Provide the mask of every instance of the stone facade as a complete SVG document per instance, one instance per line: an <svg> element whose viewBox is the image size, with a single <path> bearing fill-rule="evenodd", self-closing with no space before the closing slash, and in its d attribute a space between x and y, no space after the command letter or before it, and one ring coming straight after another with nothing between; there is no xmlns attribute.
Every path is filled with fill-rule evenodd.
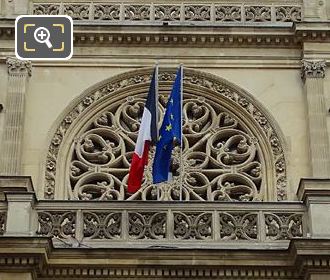
<svg viewBox="0 0 330 280"><path fill-rule="evenodd" d="M0 0L0 279L135 279L185 278L194 279L330 279L330 178L329 129L330 73L326 70L330 60L330 4L326 1L295 0L281 1L173 1L68 1ZM159 64L159 111L162 116L176 68L181 62L184 66L184 166L173 160L174 181L158 186L152 185L148 166L142 189L132 196L126 193L127 175L153 67L157 60ZM14 19L21 14L50 15L66 14L74 19L74 55L69 61L18 61L14 54ZM181 186L179 178L180 170L184 171Z"/></svg>

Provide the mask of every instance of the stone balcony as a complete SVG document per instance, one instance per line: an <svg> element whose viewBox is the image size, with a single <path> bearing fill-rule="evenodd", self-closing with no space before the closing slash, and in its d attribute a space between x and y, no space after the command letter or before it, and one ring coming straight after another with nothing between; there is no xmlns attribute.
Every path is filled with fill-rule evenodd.
<svg viewBox="0 0 330 280"><path fill-rule="evenodd" d="M98 202L88 201L36 201L30 177L0 177L0 192L4 195L0 207L0 234L6 236L20 236L51 237L55 247L114 248L212 248L229 248L264 249L268 248L279 249L287 248L291 239L318 236L329 236L328 223L317 222L317 216L324 216L324 222L327 218L328 205L324 203L328 197L328 180L316 179L302 180L298 194L302 201L290 202L197 202L135 201L102 201ZM321 196L322 203L317 202Z"/></svg>

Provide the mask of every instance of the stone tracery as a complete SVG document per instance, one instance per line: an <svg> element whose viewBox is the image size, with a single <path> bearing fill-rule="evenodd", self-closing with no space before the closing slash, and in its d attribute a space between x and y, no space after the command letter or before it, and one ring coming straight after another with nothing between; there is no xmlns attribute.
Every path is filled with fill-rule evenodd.
<svg viewBox="0 0 330 280"><path fill-rule="evenodd" d="M275 199L280 200L285 199L286 171L283 151L278 136L267 118L256 105L239 91L224 82L196 71L186 70L184 82L184 130L183 200L232 201L257 201ZM55 184L56 168L63 168L66 179L66 190L68 199L91 200L157 200L157 189L160 200L179 200L179 176L181 169L178 158L179 150L175 148L172 165L174 180L170 183L166 183L157 188L151 183L151 161L145 173L146 178L140 191L130 197L126 192L126 183L128 175L130 158L134 148L145 101L150 74L142 70L140 74L128 73L125 79L108 82L82 98L80 102L63 120L53 139L49 149L46 174L46 198L53 198L55 185L61 184L59 178ZM115 102L110 103L95 114L89 119L75 136L73 148L70 149L65 168L56 159L67 130L83 111L98 100L102 100L126 87L131 87L132 93ZM160 104L159 109L162 115L165 106L168 90L175 75L171 70L160 73ZM248 113L253 117L249 120L242 120L238 113L231 109L229 103ZM246 121L253 121L263 135L257 135ZM268 140L270 155L266 154L262 137ZM274 188L278 188L272 198L266 188ZM210 90L219 96L207 96ZM132 89L144 85L144 90ZM265 172L268 167L272 167L272 172ZM267 160L272 162L272 166L267 165Z"/></svg>

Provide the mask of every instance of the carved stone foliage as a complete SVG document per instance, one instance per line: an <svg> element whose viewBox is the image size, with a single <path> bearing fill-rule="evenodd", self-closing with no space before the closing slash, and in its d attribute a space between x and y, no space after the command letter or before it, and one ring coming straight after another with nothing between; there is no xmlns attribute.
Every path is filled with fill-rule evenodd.
<svg viewBox="0 0 330 280"><path fill-rule="evenodd" d="M237 212L229 213L224 212L219 214L220 224L220 238L223 240L256 240L258 237L258 217L256 213L244 213L240 212L236 213Z"/></svg>
<svg viewBox="0 0 330 280"><path fill-rule="evenodd" d="M128 5L130 6L125 6L125 19L134 21L135 20L148 20L150 17L150 7L147 5Z"/></svg>
<svg viewBox="0 0 330 280"><path fill-rule="evenodd" d="M62 238L66 238L70 236L74 236L76 227L76 213L69 211L66 212L62 211L39 211L38 214L38 221L39 225L38 227L37 234L46 236Z"/></svg>
<svg viewBox="0 0 330 280"><path fill-rule="evenodd" d="M201 5L189 3L165 4L166 5L154 4L125 3L122 4L105 2L89 3L70 3L56 4L42 3L38 2L33 4L33 13L37 15L49 15L66 14L70 16L75 20L98 20L117 21L121 20L128 21L143 21L147 22L154 21L167 21L192 22L190 21L211 23L224 21L229 22L282 22L290 22L301 21L301 5L287 3L287 5L272 5L260 3L256 5L244 3L237 3L232 6L229 0L228 3L216 3Z"/></svg>
<svg viewBox="0 0 330 280"><path fill-rule="evenodd" d="M128 227L129 237L135 239L164 239L166 235L166 223L167 225L166 213L158 212L129 212L128 215Z"/></svg>
<svg viewBox="0 0 330 280"><path fill-rule="evenodd" d="M84 226L84 231L83 229L84 236L93 239L115 239L120 237L121 231L121 219L122 214L119 212L83 212Z"/></svg>
<svg viewBox="0 0 330 280"><path fill-rule="evenodd" d="M31 61L23 61L16 58L8 57L6 61L6 62L8 69L8 74L11 75L26 75L31 76L32 72L32 66Z"/></svg>
<svg viewBox="0 0 330 280"><path fill-rule="evenodd" d="M154 149L151 150L149 165L145 171L145 178L141 190L131 196L126 195L126 186L131 156L134 149L148 86L151 76L149 72L129 73L119 80L110 81L84 96L74 109L65 117L56 131L49 148L46 165L46 175L45 198L54 198L55 185L61 186L63 181L55 181L57 169L62 169L65 174L65 182L70 182L66 191L70 199L91 200L157 200L178 200L180 195L179 174L183 174L182 196L184 200L216 201L255 201L264 200L263 194L266 186L276 185L277 200L286 199L286 166L282 146L274 128L266 116L249 97L216 77L187 69L184 78L184 103L183 110L184 118L183 165L179 161L179 148L174 149L171 167L174 177L174 181L154 186L151 180L151 168ZM132 90L130 96L115 102L110 102L108 106L97 113L85 123L84 128L75 138L73 148L67 158L67 169L63 170L64 162L58 161L58 154L70 126L77 124L81 113L87 111L97 100L107 100L123 89ZM159 112L163 114L170 86L174 78L174 71L160 72L160 99ZM231 112L230 106L239 108L259 129L261 134L253 135L247 123ZM274 177L266 178L265 167L266 159L272 166ZM269 155L261 149L259 138L264 137L268 143ZM135 88L143 87L145 93L134 94ZM220 103L221 98L226 101L227 107ZM213 92L215 97L209 96L204 92Z"/></svg>
<svg viewBox="0 0 330 280"><path fill-rule="evenodd" d="M307 78L323 78L325 77L326 63L325 61L314 61L302 60L302 63L301 76L304 81Z"/></svg>
<svg viewBox="0 0 330 280"><path fill-rule="evenodd" d="M252 6L247 8L246 7L245 13L246 21L251 22L270 22L271 20L271 7L257 6Z"/></svg>
<svg viewBox="0 0 330 280"><path fill-rule="evenodd" d="M180 19L180 6L166 5L155 5L155 20L160 21L179 21Z"/></svg>
<svg viewBox="0 0 330 280"><path fill-rule="evenodd" d="M95 4L94 8L94 19L99 20L119 20L120 16L120 5L115 5L99 4Z"/></svg>
<svg viewBox="0 0 330 280"><path fill-rule="evenodd" d="M185 14L185 20L192 21L209 21L211 16L210 13L210 6L200 5L187 5L184 10Z"/></svg>
<svg viewBox="0 0 330 280"><path fill-rule="evenodd" d="M212 229L212 217L211 213L193 213L176 212L174 215L174 237L180 239L198 239L202 240L207 239L211 239L213 234Z"/></svg>
<svg viewBox="0 0 330 280"><path fill-rule="evenodd" d="M229 22L234 21L232 22L237 22L241 21L242 17L241 11L241 7L239 6L216 6L215 9L215 19L216 21Z"/></svg>
<svg viewBox="0 0 330 280"><path fill-rule="evenodd" d="M158 203L143 203L135 202L134 205L140 205L139 209L120 209L122 204L117 204L116 210L101 209L95 204L88 204L89 206L95 205L95 207L77 212L77 210L54 210L38 210L38 220L39 224L37 234L50 237L56 237L58 242L77 246L77 240L81 240L81 246L92 246L93 242L100 244L123 244L129 242L133 244L141 244L141 241L156 242L160 241L175 244L185 244L191 241L196 241L200 244L210 244L207 242L223 243L248 242L267 243L280 242L294 238L306 236L306 225L304 210L299 207L288 212L283 212L283 204L279 205L273 204L273 210L270 210L270 204L254 203L250 209L246 211L246 204L238 203L225 204L225 208L231 209L223 209L224 204L214 203L202 204L209 209L205 210L186 209L191 207L194 203L174 204L170 202L161 202L162 209L157 209ZM0 212L0 236L4 233L6 213ZM78 200L72 203L74 209L81 207ZM199 208L199 203L194 208ZM127 206L131 203L123 203ZM116 204L111 202L112 206Z"/></svg>
<svg viewBox="0 0 330 280"><path fill-rule="evenodd" d="M57 15L59 14L59 10L60 6L57 4L34 4L33 9L33 14L36 15Z"/></svg>
<svg viewBox="0 0 330 280"><path fill-rule="evenodd" d="M280 240L289 239L296 237L303 237L303 228L302 221L303 215L294 213L265 213L266 233L266 239L276 240Z"/></svg>
<svg viewBox="0 0 330 280"><path fill-rule="evenodd" d="M295 21L296 22L301 21L301 9L298 8L300 7L283 6L281 7L276 7L276 21L287 22Z"/></svg>
<svg viewBox="0 0 330 280"><path fill-rule="evenodd" d="M87 4L69 4L64 6L64 14L69 16L73 18L71 19L78 20L88 20L89 18L89 5Z"/></svg>
<svg viewBox="0 0 330 280"><path fill-rule="evenodd" d="M6 225L6 219L7 213L5 212L0 212L0 236L2 236L4 234Z"/></svg>

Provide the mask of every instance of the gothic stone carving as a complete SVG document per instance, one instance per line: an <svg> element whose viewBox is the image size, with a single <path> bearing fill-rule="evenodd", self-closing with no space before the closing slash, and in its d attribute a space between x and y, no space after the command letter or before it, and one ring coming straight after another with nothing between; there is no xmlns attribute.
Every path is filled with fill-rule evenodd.
<svg viewBox="0 0 330 280"><path fill-rule="evenodd" d="M174 237L180 239L200 239L202 240L211 239L213 234L212 219L212 214L205 212L199 213L175 212L174 215Z"/></svg>
<svg viewBox="0 0 330 280"><path fill-rule="evenodd" d="M266 233L266 238L272 240L278 240L291 239L297 237L303 237L303 230L302 221L303 215L295 213L265 213Z"/></svg>
<svg viewBox="0 0 330 280"><path fill-rule="evenodd" d="M63 240L60 244L69 242L79 239L82 246L90 246L95 240L99 244L104 244L108 241L112 244L123 244L127 242L134 244L141 244L141 241L155 242L162 241L181 245L191 241L200 241L202 245L210 242L225 243L246 242L250 241L264 243L281 242L306 235L306 225L304 221L305 209L298 207L287 212L283 212L283 205L273 203L270 211L270 204L252 204L247 211L246 206L240 203L224 204L215 203L206 205L207 210L197 210L202 208L199 203L195 205L173 204L169 202L161 202L162 209L157 209L157 203L147 203L137 204L139 209L125 209L119 204L112 210L107 209L107 205L113 207L116 203L102 204L101 208L95 204L89 204L90 209L82 210L82 216L75 210L62 211L59 205L51 210L38 209L38 217L39 225L37 234ZM6 213L0 213L0 236L4 231ZM71 209L81 208L79 201L71 202ZM75 219L83 219L78 221Z"/></svg>
<svg viewBox="0 0 330 280"><path fill-rule="evenodd" d="M220 238L223 240L256 240L258 237L258 218L256 213L250 213L234 212L230 213L226 212L222 212L219 216L220 222Z"/></svg>
<svg viewBox="0 0 330 280"><path fill-rule="evenodd" d="M164 239L166 236L166 213L160 212L128 212L129 229L128 230L130 238L137 239Z"/></svg>
<svg viewBox="0 0 330 280"><path fill-rule="evenodd" d="M312 61L302 60L302 69L301 76L304 81L307 78L323 78L325 77L326 63L325 61Z"/></svg>
<svg viewBox="0 0 330 280"><path fill-rule="evenodd" d="M301 21L301 5L288 4L286 5L272 5L260 3L257 5L245 3L239 3L232 5L229 3L216 3L201 5L196 5L191 3L171 4L164 5L154 4L125 3L121 5L114 3L105 2L97 3L63 3L61 8L60 4L52 3L33 3L33 13L37 15L47 15L66 14L70 16L75 20L98 20L117 21L121 20L128 21L145 21L143 22L158 21L198 22L202 21L208 23L221 21L232 22L246 22L292 22ZM59 11L62 7L63 11ZM272 17L272 9L274 14Z"/></svg>
<svg viewBox="0 0 330 280"><path fill-rule="evenodd" d="M26 75L31 76L32 72L32 65L30 61L22 61L18 59L10 57L8 58L7 58L6 62L8 69L8 74L11 75Z"/></svg>
<svg viewBox="0 0 330 280"><path fill-rule="evenodd" d="M184 96L184 130L183 200L202 200L242 201L263 200L263 192L266 184L264 157L271 157L277 188L277 200L286 199L286 166L282 147L275 130L270 122L254 102L237 90L215 77L187 69L185 72L184 85L186 89ZM86 123L86 128L75 137L74 148L68 158L66 176L70 183L67 190L70 199L93 200L157 200L157 189L161 200L179 200L179 183L180 165L178 161L178 149L174 149L172 168L175 181L155 187L151 182L151 161L145 173L146 178L140 191L129 197L126 192L126 184L131 156L133 152L145 101L146 90L143 94L139 93L118 102L113 102ZM84 96L77 106L64 118L51 141L46 164L46 175L45 198L54 198L56 170L65 162L58 162L58 154L68 128L79 119L79 115L99 100L105 100L120 91L142 85L146 88L151 78L150 73L128 73L122 80L115 79ZM273 155L263 155L258 139L259 135L253 135L248 127L236 116L217 101L202 96L204 91L211 91L220 96L249 115L268 140ZM168 88L160 91L160 113L164 112L168 89L174 78L174 72L160 72L160 87ZM187 92L188 88L198 89L199 94Z"/></svg>
<svg viewBox="0 0 330 280"><path fill-rule="evenodd" d="M104 212L83 212L84 226L84 237L87 237L91 239L115 239L120 237L121 231L121 218L122 214L119 212L110 212L112 213Z"/></svg>
<svg viewBox="0 0 330 280"><path fill-rule="evenodd" d="M62 211L39 211L38 214L38 219L39 225L38 229L37 234L46 236L62 238L66 238L70 236L74 236L76 227L76 213L69 211L66 212Z"/></svg>

